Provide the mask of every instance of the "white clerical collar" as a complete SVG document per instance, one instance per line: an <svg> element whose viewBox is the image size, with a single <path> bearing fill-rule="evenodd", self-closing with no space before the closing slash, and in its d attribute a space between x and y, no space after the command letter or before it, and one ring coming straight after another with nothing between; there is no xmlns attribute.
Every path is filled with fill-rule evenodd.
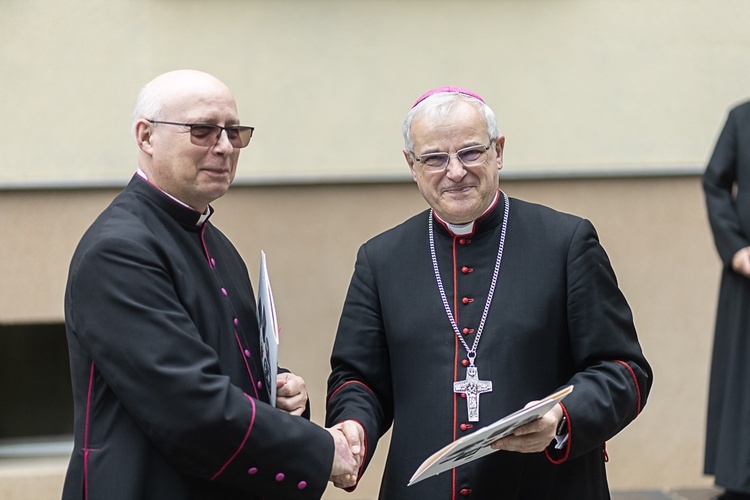
<svg viewBox="0 0 750 500"><path fill-rule="evenodd" d="M449 223L445 221L441 218L435 212L435 217L445 224L448 228L454 235L461 236L473 233L476 220L463 224L458 225ZM497 191L492 201L487 209L480 216L480 218L490 212L495 205L498 199L499 191Z"/></svg>
<svg viewBox="0 0 750 500"><path fill-rule="evenodd" d="M204 212L196 223L195 226L201 226L210 215L210 208L207 206ZM192 210L195 210L187 204L178 199L165 191L160 189L163 193L181 205ZM137 171L137 174L144 179L148 181L148 178L145 172L139 167Z"/></svg>
<svg viewBox="0 0 750 500"><path fill-rule="evenodd" d="M475 220L466 224L461 225L457 225L451 224L446 222L446 224L450 230L454 235L461 236L473 233L473 231Z"/></svg>

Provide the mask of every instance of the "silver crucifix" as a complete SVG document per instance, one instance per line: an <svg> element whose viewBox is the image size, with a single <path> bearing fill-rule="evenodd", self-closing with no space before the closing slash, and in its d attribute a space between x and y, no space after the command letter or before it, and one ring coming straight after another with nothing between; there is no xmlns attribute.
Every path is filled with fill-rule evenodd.
<svg viewBox="0 0 750 500"><path fill-rule="evenodd" d="M479 422L479 396L480 394L492 391L492 381L487 381L479 380L477 367L470 365L467 369L466 379L462 381L454 381L454 392L458 394L466 394L468 414L468 420L471 422Z"/></svg>

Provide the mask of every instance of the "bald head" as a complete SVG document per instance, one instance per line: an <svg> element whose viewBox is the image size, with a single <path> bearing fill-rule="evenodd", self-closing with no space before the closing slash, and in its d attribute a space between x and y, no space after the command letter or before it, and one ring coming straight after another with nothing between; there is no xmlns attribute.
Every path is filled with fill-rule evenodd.
<svg viewBox="0 0 750 500"><path fill-rule="evenodd" d="M220 80L212 75L201 71L185 69L172 71L159 75L144 86L139 94L133 113L133 126L140 119L163 120L175 112L190 106L200 106L201 103L217 96L224 99L229 98L234 103L234 98L229 87Z"/></svg>

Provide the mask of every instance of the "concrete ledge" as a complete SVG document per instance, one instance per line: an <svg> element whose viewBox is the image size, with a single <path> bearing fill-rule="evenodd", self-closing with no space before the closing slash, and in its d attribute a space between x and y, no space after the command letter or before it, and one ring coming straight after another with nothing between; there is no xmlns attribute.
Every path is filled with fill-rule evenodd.
<svg viewBox="0 0 750 500"><path fill-rule="evenodd" d="M52 457L50 458L5 459L0 460L0 498L6 500L60 500L64 478L68 462L68 457Z"/></svg>
<svg viewBox="0 0 750 500"><path fill-rule="evenodd" d="M612 500L712 500L723 491L715 488L686 489L658 490L639 490L617 491L612 492Z"/></svg>

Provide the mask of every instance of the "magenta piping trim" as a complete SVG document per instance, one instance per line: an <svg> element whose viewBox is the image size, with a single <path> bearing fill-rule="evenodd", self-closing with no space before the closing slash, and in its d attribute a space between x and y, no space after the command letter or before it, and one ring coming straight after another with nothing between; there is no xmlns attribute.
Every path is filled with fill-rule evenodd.
<svg viewBox="0 0 750 500"><path fill-rule="evenodd" d="M366 385L363 382L355 380L351 380L353 381L347 381L340 385L337 389L333 391L331 395L328 399L329 401L333 399L337 393L341 390L346 386L352 384L357 384L362 386L363 387L372 394L374 394L374 392Z"/></svg>
<svg viewBox="0 0 750 500"><path fill-rule="evenodd" d="M228 466L238 455L244 447L249 437L251 431L253 427L256 413L256 407L254 399L249 396L250 395L245 394L246 398L250 401L252 408L252 415L251 420L246 433L240 445L233 455L229 459L211 478L211 481L215 480Z"/></svg>
<svg viewBox="0 0 750 500"><path fill-rule="evenodd" d="M237 342L240 353L246 368L247 372L252 384L253 389L255 393L255 398L260 400L259 396L254 378L250 369L247 361L247 357L245 356L241 341L235 329L235 338Z"/></svg>
<svg viewBox="0 0 750 500"><path fill-rule="evenodd" d="M573 432L571 420L568 413L567 409L561 401L560 405L567 421L568 439L566 443L565 443L563 455L560 459L554 459L550 453L548 449L545 449L545 454L548 460L555 465L560 464L566 461L569 457L572 444L572 440Z"/></svg>
<svg viewBox="0 0 750 500"><path fill-rule="evenodd" d="M248 364L246 356L244 354L244 350L241 342L237 333L236 329L234 331L239 350L252 384L256 399L259 399L259 396L254 378ZM209 251L205 242L204 234L207 226L204 224L201 228L201 243L203 248L204 254L208 262L210 267L213 268Z"/></svg>
<svg viewBox="0 0 750 500"><path fill-rule="evenodd" d="M453 264L454 302L453 309L455 317L454 321L457 325L460 323L458 302L459 300L458 293L457 264L457 242L460 237L472 237L476 228L476 222L473 227L471 234L462 236L454 235L452 241L452 266ZM453 402L453 441L457 441L458 425L458 416L457 409L459 395L454 393ZM458 380L458 359L460 355L460 351L458 337L454 335L454 380ZM456 500L457 480L457 473L456 468L452 468L452 500ZM444 224L449 233L453 234L448 227Z"/></svg>
<svg viewBox="0 0 750 500"><path fill-rule="evenodd" d="M621 360L614 360L614 362L618 363L625 367L628 371L633 379L637 395L637 410L636 415L639 415L641 411L641 393L637 377L633 369L625 362Z"/></svg>
<svg viewBox="0 0 750 500"><path fill-rule="evenodd" d="M206 224L205 224L201 226L200 236L201 238L201 242L204 252L204 254L208 262L210 267L214 267L211 264L211 258L206 244L205 241L204 235L206 227Z"/></svg>

